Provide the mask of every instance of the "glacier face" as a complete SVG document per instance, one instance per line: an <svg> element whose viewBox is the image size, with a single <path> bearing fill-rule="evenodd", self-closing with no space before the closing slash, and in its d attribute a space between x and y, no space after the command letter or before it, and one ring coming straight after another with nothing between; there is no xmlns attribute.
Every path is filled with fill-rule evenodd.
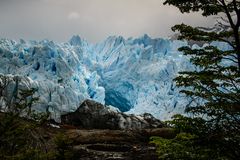
<svg viewBox="0 0 240 160"><path fill-rule="evenodd" d="M16 75L20 76L22 88L36 88L38 91L36 96L40 97L39 103L36 104L35 108L40 111L46 111L47 108L52 113L52 117L59 120L60 114L75 110L84 99L90 98L102 103L104 103L105 91L103 87L98 86L98 82L99 77L96 72L89 72L83 63L82 56L82 51L76 51L75 48L68 44L56 44L50 41L45 41L37 42L33 41L27 43L22 40L18 43L10 40L1 40L0 43L0 73L11 77L11 75Z"/></svg>
<svg viewBox="0 0 240 160"><path fill-rule="evenodd" d="M163 39L153 39L146 35L145 36L135 39L131 38L125 39L122 37L113 36L98 44L90 44L78 36L73 36L69 42L60 44L46 40L38 42L34 41L26 42L22 40L19 42L3 39L0 42L0 73L5 75L12 76L16 75L21 76L24 81L23 84L28 88L33 87L38 89L37 95L40 97L39 103L35 106L37 110L44 111L47 109L52 113L54 118L58 119L61 114L75 110L84 99L92 99L101 103L114 106L125 112L137 114L148 112L163 120L168 119L173 115L177 113L183 113L184 106L190 101L180 94L173 81L179 71L193 68L189 61L189 57L183 56L177 49L182 46L188 46L187 42L183 41Z"/></svg>

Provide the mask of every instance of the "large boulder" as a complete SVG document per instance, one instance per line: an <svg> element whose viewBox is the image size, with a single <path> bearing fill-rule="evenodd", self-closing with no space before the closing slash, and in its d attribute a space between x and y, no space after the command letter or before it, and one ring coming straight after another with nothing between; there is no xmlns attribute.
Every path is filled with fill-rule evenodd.
<svg viewBox="0 0 240 160"><path fill-rule="evenodd" d="M85 100L75 112L66 114L61 116L61 120L63 124L72 125L80 128L89 129L138 129L157 128L161 128L164 124L159 120L155 118L150 114L145 114L137 116L132 114L126 114L119 111L110 107L106 106L94 101L90 100Z"/></svg>

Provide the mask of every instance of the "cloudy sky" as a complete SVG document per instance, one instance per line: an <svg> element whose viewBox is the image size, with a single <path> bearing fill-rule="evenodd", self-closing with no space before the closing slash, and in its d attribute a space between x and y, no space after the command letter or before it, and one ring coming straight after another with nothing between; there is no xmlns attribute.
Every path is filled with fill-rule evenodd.
<svg viewBox="0 0 240 160"><path fill-rule="evenodd" d="M73 35L79 34L78 35L91 42L97 42L102 40L111 35L120 35L126 38L133 36L134 37L138 37L146 33L153 37L166 37L173 34L170 28L175 24L184 22L185 23L197 26L208 26L213 24L213 20L210 18L207 19L198 14L181 14L176 8L162 5L163 0L0 0L0 38L8 38L17 40L21 38L29 40L37 40L48 39L60 42L65 42Z"/></svg>

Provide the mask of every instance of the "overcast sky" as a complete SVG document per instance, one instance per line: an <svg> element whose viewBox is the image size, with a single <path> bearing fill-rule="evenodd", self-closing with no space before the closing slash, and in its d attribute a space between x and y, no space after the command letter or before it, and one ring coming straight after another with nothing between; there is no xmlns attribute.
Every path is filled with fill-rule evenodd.
<svg viewBox="0 0 240 160"><path fill-rule="evenodd" d="M213 24L212 19L207 19L198 14L181 14L176 8L162 5L163 0L0 0L0 38L8 38L17 40L21 38L29 40L37 40L48 39L60 42L64 42L70 39L74 35L78 35L91 42L97 42L102 40L111 35L120 35L126 38L133 36L133 37L137 37L141 36L145 33L153 37L166 37L173 34L170 28L175 24L184 22L185 23L197 26L208 26Z"/></svg>

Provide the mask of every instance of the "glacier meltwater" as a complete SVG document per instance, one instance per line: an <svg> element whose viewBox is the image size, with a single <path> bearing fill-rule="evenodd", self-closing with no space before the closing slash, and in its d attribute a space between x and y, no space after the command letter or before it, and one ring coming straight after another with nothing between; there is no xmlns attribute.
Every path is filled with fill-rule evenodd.
<svg viewBox="0 0 240 160"><path fill-rule="evenodd" d="M64 113L76 110L85 99L92 99L98 102L116 107L121 111L137 114L150 113L160 119L165 120L177 113L183 113L184 109L189 100L180 93L173 80L177 75L179 71L192 69L193 67L188 58L178 51L179 46L188 46L187 41L183 41L164 39L153 39L146 35L136 39L131 38L125 39L122 37L113 36L98 44L91 44L77 36L73 36L69 42L65 43L55 43L52 41L44 40L39 42L35 41L31 41L27 42L23 40L17 42L12 40L0 39L0 75L6 76L10 79L17 77L20 79L19 86L23 88L37 88L36 94L40 99L33 107L39 111L50 111L53 118L59 119L60 115ZM198 47L196 44L191 47ZM14 83L11 87L14 88Z"/></svg>

